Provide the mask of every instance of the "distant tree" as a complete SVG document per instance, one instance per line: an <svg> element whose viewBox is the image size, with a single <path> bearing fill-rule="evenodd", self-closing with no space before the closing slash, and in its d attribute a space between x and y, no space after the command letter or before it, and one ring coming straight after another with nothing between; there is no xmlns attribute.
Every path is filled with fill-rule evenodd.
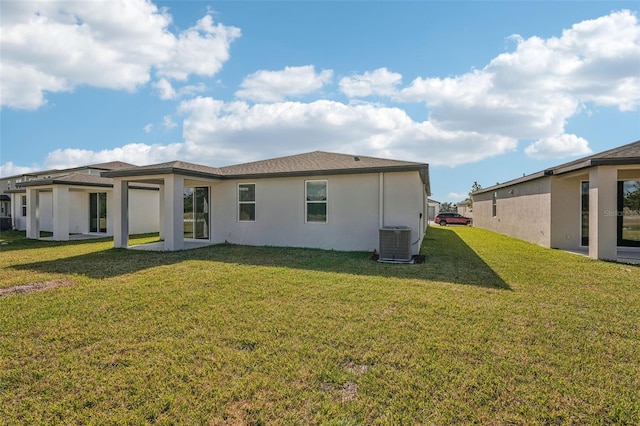
<svg viewBox="0 0 640 426"><path fill-rule="evenodd" d="M440 212L456 212L457 210L455 204L450 202L442 202L440 206Z"/></svg>
<svg viewBox="0 0 640 426"><path fill-rule="evenodd" d="M640 181L636 181L633 185L633 189L624 194L623 206L635 211L640 211Z"/></svg>
<svg viewBox="0 0 640 426"><path fill-rule="evenodd" d="M469 191L469 195L470 195L474 192L479 190L482 189L482 186L476 181L475 180L472 186L470 193Z"/></svg>
<svg viewBox="0 0 640 426"><path fill-rule="evenodd" d="M474 182L471 189L469 193L469 197L465 202L471 211L473 211L473 195L472 197L473 192L480 190L483 187L476 181L474 181Z"/></svg>

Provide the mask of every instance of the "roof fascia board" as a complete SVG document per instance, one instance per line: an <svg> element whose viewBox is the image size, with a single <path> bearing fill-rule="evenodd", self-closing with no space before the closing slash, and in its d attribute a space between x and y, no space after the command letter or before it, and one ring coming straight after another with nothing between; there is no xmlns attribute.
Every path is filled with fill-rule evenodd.
<svg viewBox="0 0 640 426"><path fill-rule="evenodd" d="M48 187L56 185L67 186L73 186L96 187L103 187L112 188L114 184L104 183L90 183L84 182L62 181L52 179L50 180L38 180L21 183L16 184L16 186L23 187L34 187L37 189L40 187Z"/></svg>
<svg viewBox="0 0 640 426"><path fill-rule="evenodd" d="M287 177L356 174L387 172L418 171L423 171L428 174L428 164L389 166L351 169L314 170L302 171L280 172L252 173L218 174L188 170L171 167L164 168L139 170L133 169L117 171L102 172L100 176L125 180L129 177L161 178L165 175L173 174L193 177L206 178L212 180L243 179L276 178Z"/></svg>
<svg viewBox="0 0 640 426"><path fill-rule="evenodd" d="M596 159L592 160L592 165L632 165L640 165L640 157L629 157L627 158L608 158Z"/></svg>
<svg viewBox="0 0 640 426"><path fill-rule="evenodd" d="M554 173L549 173L549 170L545 170L537 173L516 179L500 184L474 191L471 195L485 193L512 186L531 181L551 176Z"/></svg>
<svg viewBox="0 0 640 426"><path fill-rule="evenodd" d="M32 187L36 189L50 189L54 186L68 186L75 187L75 189L85 189L89 190L97 188L113 188L113 184L103 183L70 182L50 180L52 181L32 181L24 185L19 185L22 187ZM129 186L129 189L150 190L158 191L158 187L136 185L134 182L133 184ZM22 193L26 191L25 189L17 189L15 190L7 191L5 192L18 193Z"/></svg>
<svg viewBox="0 0 640 426"><path fill-rule="evenodd" d="M160 178L164 176L173 174L178 175L216 180L222 179L224 177L219 174L209 173L190 170L172 167L166 167L168 168L150 169L139 170L133 169L118 171L101 172L101 177L122 178L125 180L124 178L131 177Z"/></svg>

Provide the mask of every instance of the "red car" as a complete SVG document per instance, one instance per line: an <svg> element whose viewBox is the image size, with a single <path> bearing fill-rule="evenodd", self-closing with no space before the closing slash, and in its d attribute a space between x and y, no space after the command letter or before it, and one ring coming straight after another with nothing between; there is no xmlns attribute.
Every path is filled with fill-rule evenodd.
<svg viewBox="0 0 640 426"><path fill-rule="evenodd" d="M457 213L441 213L436 216L434 221L440 225L443 226L454 224L458 224L467 225L471 224L472 219L461 215Z"/></svg>

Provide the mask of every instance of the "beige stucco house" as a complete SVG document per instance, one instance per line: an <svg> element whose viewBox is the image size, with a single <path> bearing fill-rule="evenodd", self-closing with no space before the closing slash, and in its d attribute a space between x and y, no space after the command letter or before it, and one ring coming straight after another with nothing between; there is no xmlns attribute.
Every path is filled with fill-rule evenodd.
<svg viewBox="0 0 640 426"><path fill-rule="evenodd" d="M430 222L434 222L435 218L439 213L441 204L440 202L432 199L428 199L427 203L428 205L428 214L427 214L429 223Z"/></svg>
<svg viewBox="0 0 640 426"><path fill-rule="evenodd" d="M418 253L427 224L427 198L430 193L428 164L316 151L302 154L218 168L177 161L140 167L127 168L105 172L101 176L113 179L114 247L129 247L130 219L126 216L135 197L130 189L133 185L146 184L157 185L160 189L159 217L161 242L159 250L179 250L198 244L214 244L226 242L243 245L308 247L348 251L379 250L379 229L391 225L411 228L413 255Z"/></svg>
<svg viewBox="0 0 640 426"><path fill-rule="evenodd" d="M619 251L640 246L640 165L640 141L633 143L544 170L537 173L473 192L474 226L518 238L546 247L577 251L587 251L589 256L596 259L615 260L619 257Z"/></svg>
<svg viewBox="0 0 640 426"><path fill-rule="evenodd" d="M133 167L131 164L116 161L60 170L48 170L3 178L9 200L8 206L12 229L25 230L28 238L64 241L71 239L78 235L100 237L113 236L113 215L114 211L111 207L113 196L113 179L100 177L101 172ZM158 231L157 209L159 197L158 186L138 185L131 188L133 195L131 208L128 213L132 232L138 234Z"/></svg>

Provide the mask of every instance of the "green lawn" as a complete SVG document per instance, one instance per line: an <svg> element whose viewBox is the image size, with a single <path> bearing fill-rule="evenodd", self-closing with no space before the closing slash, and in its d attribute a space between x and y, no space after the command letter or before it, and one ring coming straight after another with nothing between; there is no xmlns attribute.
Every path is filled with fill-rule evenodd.
<svg viewBox="0 0 640 426"><path fill-rule="evenodd" d="M468 424L640 424L640 267L595 261L467 227L430 228L422 250L428 261L420 265L392 265L370 262L368 253L348 253L303 249L258 248L223 245L183 252L157 253L113 249L110 239L58 244L24 240L21 233L0 234L0 275L0 287L53 282L57 288L0 297L0 424Z"/></svg>

